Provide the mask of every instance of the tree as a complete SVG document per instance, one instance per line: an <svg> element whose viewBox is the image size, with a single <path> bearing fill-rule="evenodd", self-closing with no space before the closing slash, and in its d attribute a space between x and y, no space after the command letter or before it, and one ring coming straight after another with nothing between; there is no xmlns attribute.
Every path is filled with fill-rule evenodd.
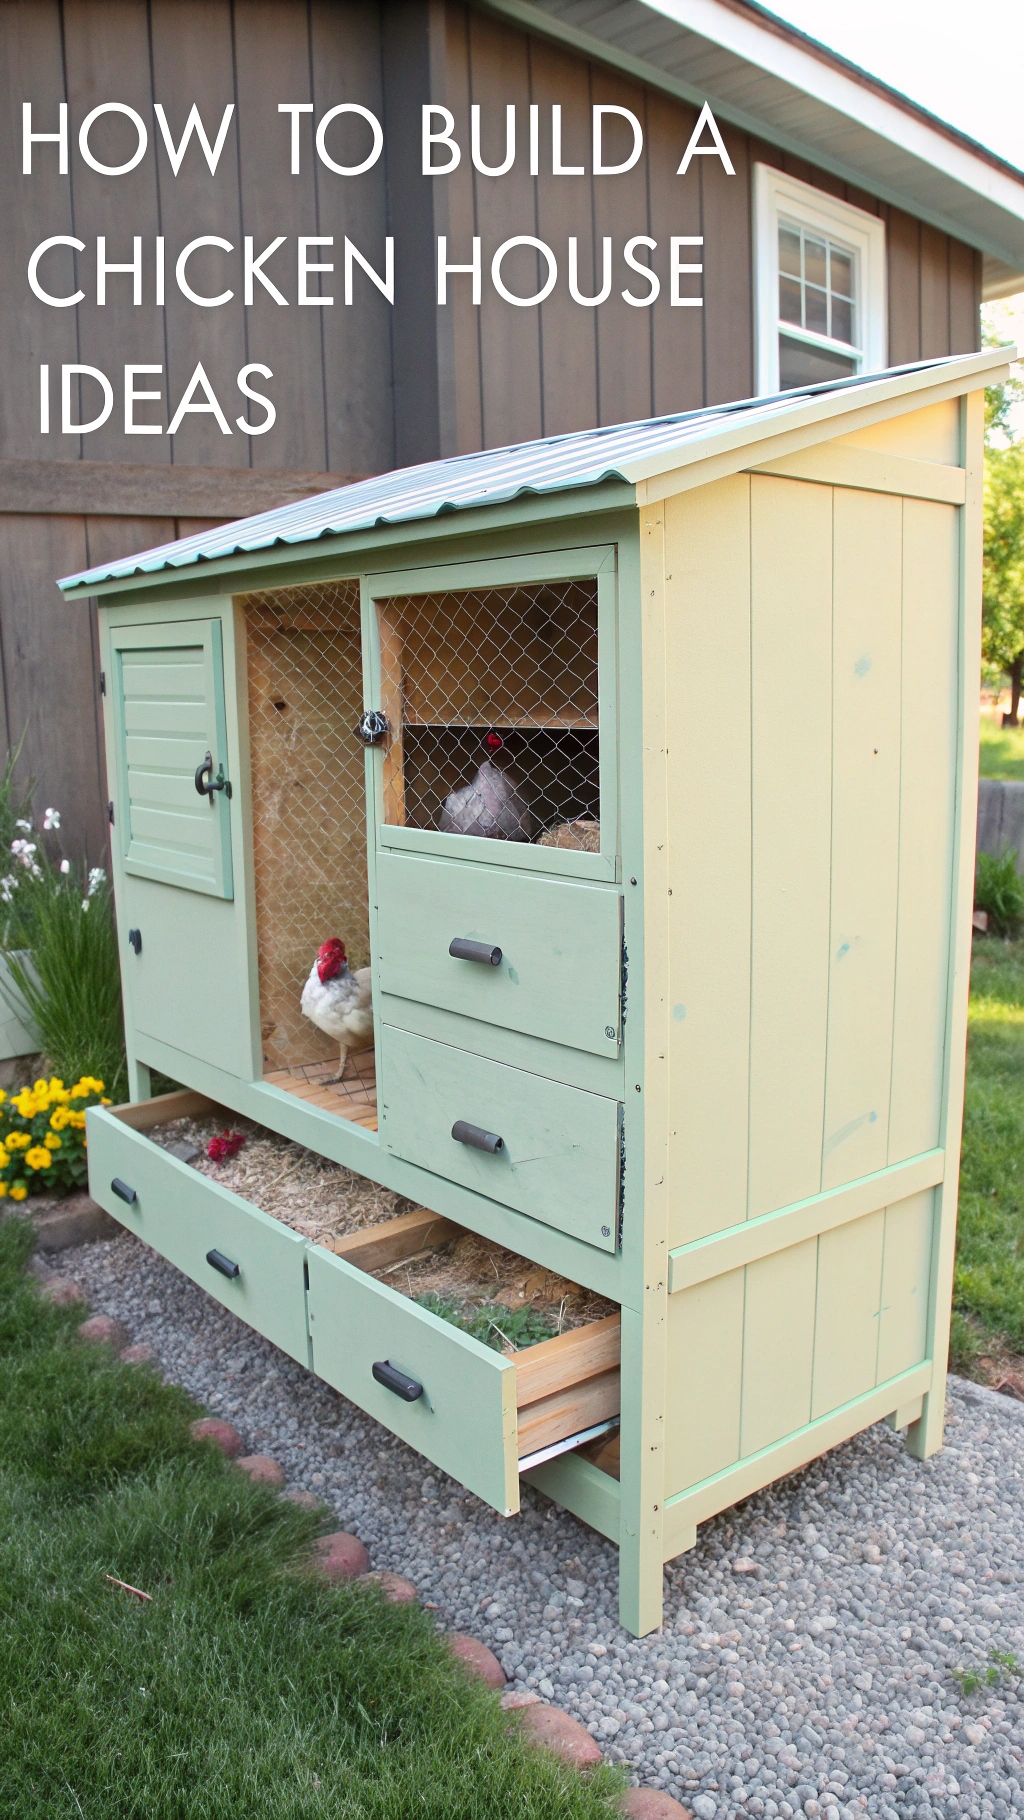
<svg viewBox="0 0 1024 1820"><path fill-rule="evenodd" d="M1020 381L1013 379L986 392L986 451L982 649L986 662L1008 673L1011 687L1011 708L1003 723L1017 727L1024 672L1024 440L1013 442L1010 413L1024 391Z"/></svg>

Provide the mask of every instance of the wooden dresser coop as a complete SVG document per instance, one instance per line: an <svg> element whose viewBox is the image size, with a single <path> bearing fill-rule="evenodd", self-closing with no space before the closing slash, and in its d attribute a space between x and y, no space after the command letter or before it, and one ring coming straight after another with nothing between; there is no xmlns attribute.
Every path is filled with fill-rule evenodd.
<svg viewBox="0 0 1024 1820"><path fill-rule="evenodd" d="M113 855L134 1103L88 1114L91 1192L111 1213L245 1319L508 1517L518 1510L520 1474L620 1545L622 1622L641 1634L661 1622L662 1563L692 1546L698 1523L885 1416L921 1458L941 1444L962 1096L976 784L982 388L1006 371L1005 350L919 366L717 410L582 434L408 469L67 580L69 597L100 596ZM413 1210L328 1248L306 1239L161 1149L145 1135L172 1112L214 1106L246 1116L409 1197ZM491 1350L393 1287L380 1265L423 1253L467 1229L583 1286L620 1310L512 1355ZM298 1010L317 944L336 934L372 973L375 1043L347 1060ZM182 1095L150 1100L151 1069L182 1083Z"/></svg>

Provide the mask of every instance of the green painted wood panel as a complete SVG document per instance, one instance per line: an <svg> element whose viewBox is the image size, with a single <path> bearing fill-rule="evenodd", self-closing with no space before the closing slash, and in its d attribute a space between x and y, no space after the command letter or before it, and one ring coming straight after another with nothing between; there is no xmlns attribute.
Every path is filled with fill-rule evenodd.
<svg viewBox="0 0 1024 1820"><path fill-rule="evenodd" d="M238 903L199 893L184 894L163 884L130 875L124 877L119 907L118 932L126 994L134 1029L246 1080L252 1076L246 958L240 946ZM139 928L143 945L138 955L126 944L129 927Z"/></svg>
<svg viewBox="0 0 1024 1820"><path fill-rule="evenodd" d="M673 1494L729 1466L739 1457L742 1382L745 1272L741 1268L710 1279L670 1299L667 1312L666 1431L666 1496Z"/></svg>
<svg viewBox="0 0 1024 1820"><path fill-rule="evenodd" d="M899 881L899 906L888 1161L894 1162L940 1142L949 956L958 722L957 682L959 513L952 507L921 500L903 501L903 709Z"/></svg>
<svg viewBox="0 0 1024 1820"><path fill-rule="evenodd" d="M885 1214L882 1209L819 1236L815 1320L815 1341L811 1414L813 1420L871 1389L875 1385Z"/></svg>
<svg viewBox="0 0 1024 1820"><path fill-rule="evenodd" d="M617 1217L620 1167L619 1102L567 1086L389 1026L382 1026L378 1059L378 1099L380 1140L389 1151L610 1253L617 1248ZM454 1140L450 1132L459 1119L503 1138L503 1148L492 1155Z"/></svg>
<svg viewBox="0 0 1024 1820"><path fill-rule="evenodd" d="M806 483L755 475L751 482L752 639L752 884L749 1215L755 1217L820 1191L827 1019L830 885L832 634L832 490Z"/></svg>
<svg viewBox="0 0 1024 1820"><path fill-rule="evenodd" d="M888 1207L885 1212L884 1252L876 1370L876 1381L880 1383L916 1365L927 1357L928 1307L932 1261L936 1190L927 1190Z"/></svg>
<svg viewBox="0 0 1024 1820"><path fill-rule="evenodd" d="M668 953L655 961L668 972L668 1040L671 1093L669 1246L687 1243L747 1218L750 997L750 813L750 479L743 474L665 501L665 585L671 609L666 616L668 749L666 756L669 833ZM707 678L718 673L728 676L728 711Z"/></svg>
<svg viewBox="0 0 1024 1820"><path fill-rule="evenodd" d="M159 626L118 627L112 634L112 684L117 774L116 825L126 873L227 899L233 896L229 802L225 791L209 799L195 791L195 774L208 751L213 757L213 777L228 770L221 629L219 618Z"/></svg>
<svg viewBox="0 0 1024 1820"><path fill-rule="evenodd" d="M620 1036L621 894L615 889L382 850L376 867L378 974L381 990L556 1043L615 1059ZM503 959L497 967L451 957L449 943L458 936L500 947Z"/></svg>
<svg viewBox="0 0 1024 1820"><path fill-rule="evenodd" d="M834 491L833 710L831 918L826 1087L821 1189L831 1188L882 1168L887 1162L900 832L902 500L883 494L838 487Z"/></svg>
<svg viewBox="0 0 1024 1820"><path fill-rule="evenodd" d="M519 1507L517 1454L516 1377L514 1364L357 1268L317 1246L308 1247L309 1290L308 1297L313 1369L318 1375L503 1515L513 1514ZM372 1378L373 1363L386 1360L423 1385L423 1395L407 1403Z"/></svg>
<svg viewBox="0 0 1024 1820"><path fill-rule="evenodd" d="M87 1115L90 1193L110 1214L239 1317L305 1366L309 1362L303 1269L305 1242L301 1236L167 1153L141 1132L135 1131L105 1109L93 1109ZM230 1280L207 1263L205 1254L215 1248L240 1266L240 1276ZM116 1177L136 1190L138 1199L130 1206L111 1191L111 1181Z"/></svg>
<svg viewBox="0 0 1024 1820"><path fill-rule="evenodd" d="M746 1270L741 1431L741 1456L746 1456L768 1446L804 1425L810 1418L815 1326L815 1308L818 1240L812 1239L752 1264Z"/></svg>

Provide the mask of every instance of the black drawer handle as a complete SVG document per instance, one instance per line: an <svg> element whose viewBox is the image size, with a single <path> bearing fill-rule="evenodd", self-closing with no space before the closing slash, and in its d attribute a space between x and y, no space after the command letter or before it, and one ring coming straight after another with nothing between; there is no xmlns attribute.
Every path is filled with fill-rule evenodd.
<svg viewBox="0 0 1024 1820"><path fill-rule="evenodd" d="M133 928L128 931L127 940L129 945L138 957L142 951L142 937L141 930L137 928Z"/></svg>
<svg viewBox="0 0 1024 1820"><path fill-rule="evenodd" d="M385 1360L372 1363L372 1375L373 1379L408 1403L419 1399L423 1392L423 1385Z"/></svg>
<svg viewBox="0 0 1024 1820"><path fill-rule="evenodd" d="M453 1139L463 1144L493 1154L503 1150L503 1139L499 1136L459 1119L453 1125L451 1133Z"/></svg>
<svg viewBox="0 0 1024 1820"><path fill-rule="evenodd" d="M240 1274L240 1268L238 1264L228 1258L221 1252L212 1248L206 1255L206 1261L216 1270L229 1279L236 1279Z"/></svg>
<svg viewBox="0 0 1024 1820"><path fill-rule="evenodd" d="M114 1178L111 1182L111 1191L119 1198L127 1204L134 1204L137 1200L137 1191L119 1178Z"/></svg>
<svg viewBox="0 0 1024 1820"><path fill-rule="evenodd" d="M485 943L456 937L450 942L449 953L452 957L496 967L500 965L502 958L502 948Z"/></svg>

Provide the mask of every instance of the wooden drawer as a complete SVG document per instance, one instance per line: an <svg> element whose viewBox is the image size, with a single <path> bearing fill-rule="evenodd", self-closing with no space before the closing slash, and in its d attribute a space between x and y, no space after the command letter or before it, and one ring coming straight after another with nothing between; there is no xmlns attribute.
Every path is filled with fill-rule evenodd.
<svg viewBox="0 0 1024 1820"><path fill-rule="evenodd" d="M305 1241L301 1236L167 1153L147 1137L147 1130L166 1121L208 1110L210 1102L198 1094L182 1093L115 1109L90 1109L87 1119L90 1194L114 1217L241 1318L302 1364L309 1364L304 1281ZM239 1268L237 1277L227 1277L206 1260L212 1250ZM126 1202L111 1186L115 1180L136 1197Z"/></svg>
<svg viewBox="0 0 1024 1820"><path fill-rule="evenodd" d="M621 895L618 889L512 872L507 869L382 851L376 859L378 979L382 991L613 1059L620 1041ZM500 965L451 957L449 950L453 938L463 938L501 949Z"/></svg>
<svg viewBox="0 0 1024 1820"><path fill-rule="evenodd" d="M378 1077L378 1115L382 1143L395 1154L606 1251L616 1250L620 1175L620 1103L390 1026L382 1027ZM453 1126L460 1121L501 1138L501 1148L491 1154L454 1139Z"/></svg>
<svg viewBox="0 0 1024 1820"><path fill-rule="evenodd" d="M618 1416L620 1321L616 1314L511 1355L494 1351L369 1274L459 1234L460 1227L421 1210L334 1242L336 1249L308 1248L309 1312L313 1367L317 1374L502 1514L511 1515L519 1508L518 1473L535 1463L536 1453ZM374 1378L374 1366L386 1362L422 1388L410 1402Z"/></svg>
<svg viewBox="0 0 1024 1820"><path fill-rule="evenodd" d="M619 1316L611 1315L514 1355L495 1352L370 1274L459 1236L464 1229L423 1209L336 1240L333 1250L321 1248L172 1156L146 1135L155 1125L210 1110L205 1096L182 1092L130 1107L90 1110L87 1116L91 1193L112 1215L247 1322L500 1512L509 1515L519 1508L518 1477L543 1452L619 1415ZM423 1388L408 1402L374 1377L374 1365L394 1367ZM206 1261L211 1249L238 1266L238 1277L225 1277ZM134 1198L126 1200L111 1187L114 1180Z"/></svg>

